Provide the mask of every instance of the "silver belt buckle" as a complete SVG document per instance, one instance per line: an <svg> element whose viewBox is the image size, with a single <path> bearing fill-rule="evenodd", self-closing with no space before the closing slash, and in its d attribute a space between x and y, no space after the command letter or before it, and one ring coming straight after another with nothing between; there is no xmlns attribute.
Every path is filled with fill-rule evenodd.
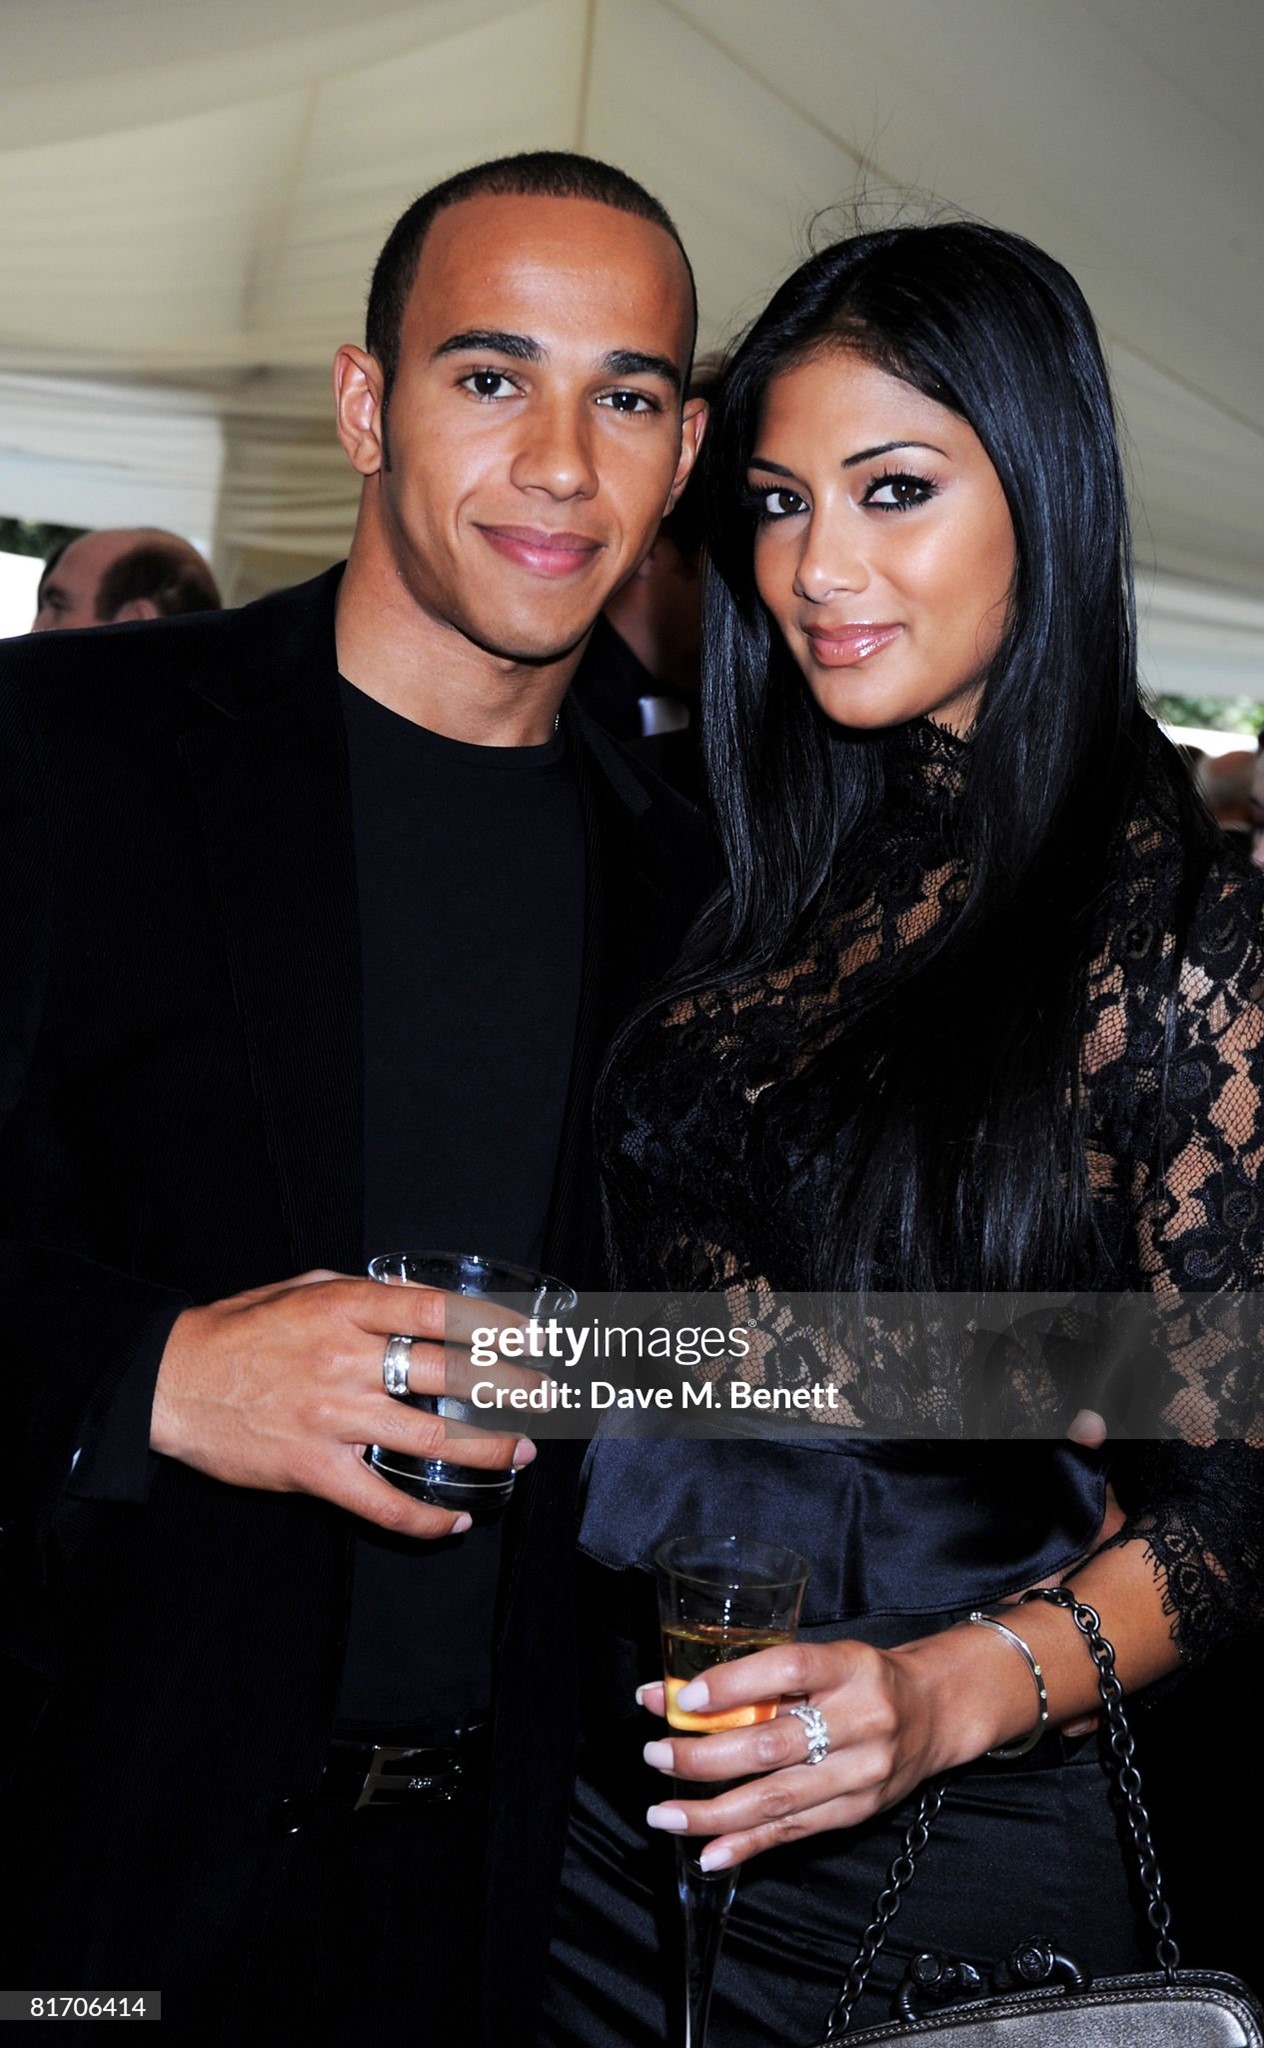
<svg viewBox="0 0 1264 2048"><path fill-rule="evenodd" d="M418 1747L374 1746L366 1776L353 1810L376 1805L397 1805L405 1803L411 1795L428 1795L435 1803L452 1801L454 1785L461 1775L461 1762L450 1750L431 1745ZM427 1770L418 1760L439 1757L448 1759L441 1765Z"/></svg>

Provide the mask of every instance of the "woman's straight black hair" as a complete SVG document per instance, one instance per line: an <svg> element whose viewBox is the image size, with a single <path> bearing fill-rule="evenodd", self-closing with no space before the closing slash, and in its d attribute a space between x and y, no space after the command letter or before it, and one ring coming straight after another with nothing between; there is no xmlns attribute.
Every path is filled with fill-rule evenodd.
<svg viewBox="0 0 1264 2048"><path fill-rule="evenodd" d="M837 349L859 355L960 415L980 438L1002 485L1014 530L1016 565L1007 629L988 673L954 828L967 886L962 904L930 942L889 963L866 1010L813 1069L811 1114L836 1163L814 1284L833 1288L1013 1288L1075 1285L1092 1230L1079 1081L1089 951L1145 761L1157 766L1191 850L1187 898L1206 870L1212 829L1139 701L1126 489L1107 372L1092 315L1064 267L1021 237L976 222L951 222L859 234L813 256L781 287L729 363L704 450L710 555L705 614L705 721L710 779L731 885L700 933L691 970L722 958L728 980L782 958L824 898L848 887L849 863L884 797L884 739L835 726L814 702L755 589L747 471L769 382L784 370Z"/></svg>

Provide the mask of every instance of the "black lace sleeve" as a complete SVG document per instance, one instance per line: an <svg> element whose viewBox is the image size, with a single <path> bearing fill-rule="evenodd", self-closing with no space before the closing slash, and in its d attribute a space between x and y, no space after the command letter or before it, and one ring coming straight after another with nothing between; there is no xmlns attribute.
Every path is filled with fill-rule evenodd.
<svg viewBox="0 0 1264 2048"><path fill-rule="evenodd" d="M1113 983L1116 999L1098 1007L1093 1062L1122 1111L1120 1180L1127 1189L1135 1283L1152 1294L1164 1326L1164 1351L1174 1375L1165 1420L1173 1439L1120 1447L1111 1463L1128 1519L1117 1541L1142 1537L1161 1577L1175 1640L1187 1662L1264 1619L1264 1400L1264 1190L1264 892L1259 877L1227 864L1213 872L1191 921L1175 996L1160 997L1156 980L1120 971L1129 950L1145 954L1154 943L1152 899L1137 885L1134 918L1121 923L1116 961L1096 978L1099 991ZM1167 1087L1159 1084L1162 1049L1167 1048ZM1165 930L1161 948L1170 955L1172 935Z"/></svg>
<svg viewBox="0 0 1264 2048"><path fill-rule="evenodd" d="M1128 1518L1115 1543L1143 1538L1163 1586L1163 1600L1183 1662L1198 1662L1217 1645L1260 1625L1264 1612L1264 1453L1242 1443L1227 1442L1208 1448L1172 1442L1130 1444L1112 1459L1112 1476Z"/></svg>
<svg viewBox="0 0 1264 2048"><path fill-rule="evenodd" d="M1125 1209L1123 1263L1125 1283L1151 1293L1165 1320L1165 1349L1175 1370L1164 1424L1186 1441L1206 1443L1229 1435L1264 1443L1264 1378L1259 1341L1264 1331L1264 1068L1264 888L1258 876L1233 866L1212 872L1189 926L1173 990L1174 939L1160 891L1147 898L1136 879L1109 947L1090 979L1091 1026L1085 1052L1086 1085L1103 1107L1095 1169L1107 1205L1113 1197ZM1129 953L1154 959L1129 973Z"/></svg>

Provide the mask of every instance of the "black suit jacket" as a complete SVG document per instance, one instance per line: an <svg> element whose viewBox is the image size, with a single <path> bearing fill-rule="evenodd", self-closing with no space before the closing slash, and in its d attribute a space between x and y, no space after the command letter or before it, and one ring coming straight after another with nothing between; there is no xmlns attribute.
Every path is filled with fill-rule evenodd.
<svg viewBox="0 0 1264 2048"><path fill-rule="evenodd" d="M358 1271L362 1240L361 1017L358 920L345 744L331 658L336 572L241 611L13 642L0 649L0 1333L2 1365L0 1656L5 1678L9 1867L21 1873L23 1902L0 1938L5 1984L161 1985L189 2040L208 2034L270 1895L289 1827L316 1783L328 1736L345 1626L351 1519L319 1500L230 1488L170 1459L147 1458L145 1502L75 1498L75 1455L92 1442L125 1379L156 1359L180 1308L319 1266ZM709 858L695 815L572 710L566 716L586 820L589 879L580 1025L549 1234L548 1262L591 1283L601 1275L588 1113L593 1078L609 1029L670 962ZM575 1455L560 1445L523 1476L515 1523L566 1551ZM507 1642L531 1640L507 1600Z"/></svg>

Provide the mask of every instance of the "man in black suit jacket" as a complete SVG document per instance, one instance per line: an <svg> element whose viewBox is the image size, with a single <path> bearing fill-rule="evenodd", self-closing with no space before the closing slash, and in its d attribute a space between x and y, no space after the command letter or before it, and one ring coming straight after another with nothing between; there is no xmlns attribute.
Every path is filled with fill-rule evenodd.
<svg viewBox="0 0 1264 2048"><path fill-rule="evenodd" d="M615 1021L669 964L707 859L695 816L563 700L587 633L686 478L703 422L684 394L694 322L692 281L670 221L632 181L581 158L537 154L462 174L408 210L378 262L365 349L341 348L334 367L340 439L364 486L347 568L238 612L12 643L0 665L0 873L5 968L0 1010L0 1314L3 1318L4 1730L8 1860L22 1897L6 1928L1 1982L64 1990L162 1989L179 2040L355 2039L392 2023L468 2032L480 1811L474 1735L491 1675L495 1548L366 1468L365 1443L431 1454L443 1425L386 1396L382 1354L392 1331L413 1335L412 1390L439 1385L442 1302L360 1280L366 1253L427 1239L546 1265L583 1284L601 1277L587 1108L597 1063ZM565 1560L571 1449L490 1436L460 1449L463 1464L518 1465L498 1671L521 1702L520 1643L565 1643L565 1598L525 1618L513 1597L524 1542ZM391 1742L423 1753L400 1808L358 1807L376 1749ZM511 1747L502 1808L528 1816Z"/></svg>

